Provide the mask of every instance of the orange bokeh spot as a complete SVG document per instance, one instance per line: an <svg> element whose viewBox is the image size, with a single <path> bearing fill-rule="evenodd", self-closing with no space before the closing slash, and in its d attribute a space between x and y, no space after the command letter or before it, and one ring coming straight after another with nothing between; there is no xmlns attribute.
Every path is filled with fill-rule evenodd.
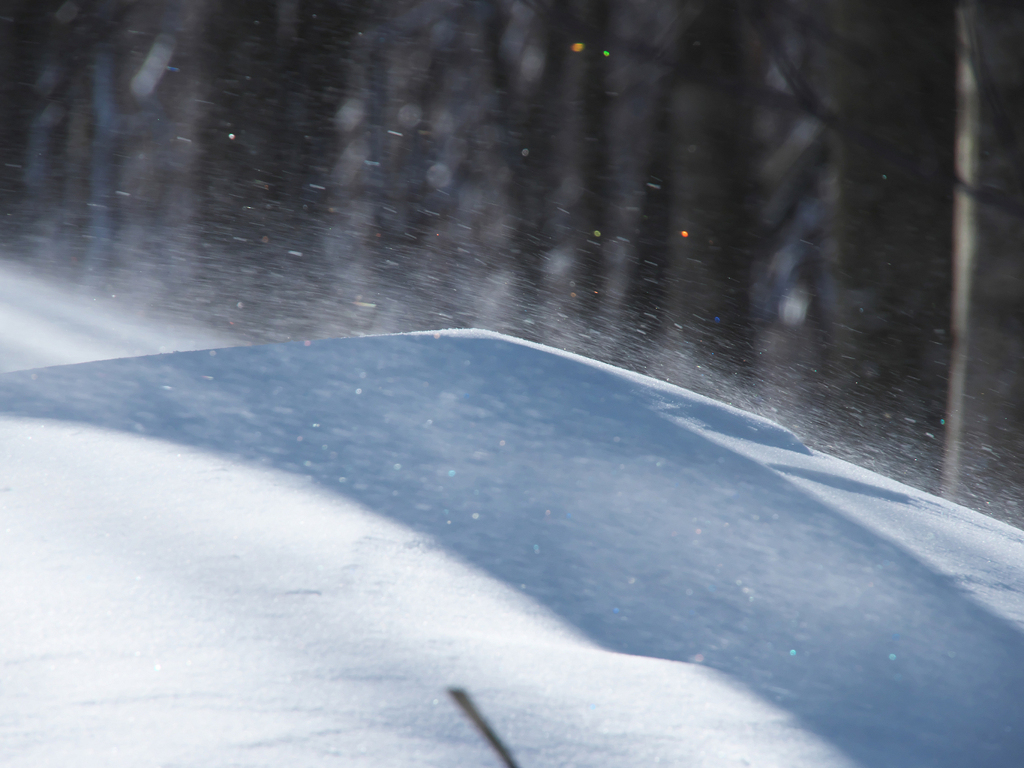
<svg viewBox="0 0 1024 768"><path fill-rule="evenodd" d="M584 50L584 44L582 43L576 43L571 46L572 51L576 52L580 52Z"/></svg>
<svg viewBox="0 0 1024 768"><path fill-rule="evenodd" d="M686 231L681 231L681 236L685 238L689 236L689 233Z"/></svg>

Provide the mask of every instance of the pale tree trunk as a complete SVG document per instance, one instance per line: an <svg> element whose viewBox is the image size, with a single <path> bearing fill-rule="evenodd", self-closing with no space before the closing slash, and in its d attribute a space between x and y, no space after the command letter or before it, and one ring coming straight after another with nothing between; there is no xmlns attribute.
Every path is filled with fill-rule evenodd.
<svg viewBox="0 0 1024 768"><path fill-rule="evenodd" d="M953 221L953 284L951 325L952 339L945 437L945 452L942 475L942 493L949 498L956 498L959 489L964 428L964 401L969 353L969 330L971 290L977 247L976 203L965 187L975 188L977 184L980 103L974 65L975 16L972 0L964 0L956 10L957 46L957 115L955 153L955 170L960 183L955 191Z"/></svg>
<svg viewBox="0 0 1024 768"><path fill-rule="evenodd" d="M1021 520L1019 456L1024 448L1024 262L1020 259L1024 220L1003 208L968 196L962 186L956 200L954 285L952 305L954 344L951 356L943 491L958 501ZM986 194L1000 192L1017 201L1024 192L1024 159L1021 130L1024 107L1024 77L1020 65L1020 45L1024 16L1019 7L964 1L958 14L964 41L959 58L960 122L957 145L958 175L962 184Z"/></svg>

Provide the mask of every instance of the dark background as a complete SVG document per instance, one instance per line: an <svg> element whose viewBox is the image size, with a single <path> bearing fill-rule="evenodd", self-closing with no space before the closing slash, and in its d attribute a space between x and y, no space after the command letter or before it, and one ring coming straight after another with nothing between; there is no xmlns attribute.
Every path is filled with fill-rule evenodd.
<svg viewBox="0 0 1024 768"><path fill-rule="evenodd" d="M794 429L810 445L938 493L947 441L955 136L957 117L957 6L950 0L396 0L263 0L5 0L0 16L0 255L87 291L116 291L150 314L186 316L259 342L450 327L485 327L565 348L663 378L768 416ZM1024 104L1024 10L1014 2L964 2L974 45L968 58L980 88L977 256L971 306L961 473L944 493L1018 525L1024 523L1018 463L1024 444L1021 201L1024 166L1017 141Z"/></svg>

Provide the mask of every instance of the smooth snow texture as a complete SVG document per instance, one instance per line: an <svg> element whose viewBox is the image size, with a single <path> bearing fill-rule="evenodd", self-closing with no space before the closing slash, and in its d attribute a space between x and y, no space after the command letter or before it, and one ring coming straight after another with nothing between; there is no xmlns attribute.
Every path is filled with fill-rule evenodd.
<svg viewBox="0 0 1024 768"><path fill-rule="evenodd" d="M228 335L138 318L127 319L115 296L101 300L61 288L33 277L8 264L0 265L0 372L167 352L201 349L233 343Z"/></svg>
<svg viewBox="0 0 1024 768"><path fill-rule="evenodd" d="M486 747L443 696L445 685L465 685L526 767L543 765L1016 766L1024 764L1021 532L831 458L813 454L779 426L653 380L494 334L442 332L176 354L17 373L0 377L0 530L4 533L0 573L0 762L17 765L325 765L363 759L374 765L496 764Z"/></svg>

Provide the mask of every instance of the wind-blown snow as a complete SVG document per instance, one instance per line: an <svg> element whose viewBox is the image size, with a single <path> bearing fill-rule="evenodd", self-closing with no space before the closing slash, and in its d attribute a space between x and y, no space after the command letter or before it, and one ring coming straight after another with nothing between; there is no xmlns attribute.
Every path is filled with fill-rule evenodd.
<svg viewBox="0 0 1024 768"><path fill-rule="evenodd" d="M233 343L229 335L148 319L127 317L123 307L119 307L116 294L102 299L75 292L41 280L19 270L10 264L0 264L0 372L167 352L201 349Z"/></svg>
<svg viewBox="0 0 1024 768"><path fill-rule="evenodd" d="M497 764L485 745L442 694L448 684L467 687L525 767L542 765L1015 766L1023 764L1024 536L1015 529L807 449L781 427L674 387L550 349L483 332L443 332L189 352L0 375L0 623L0 760L11 765L323 765L360 760L372 765Z"/></svg>

